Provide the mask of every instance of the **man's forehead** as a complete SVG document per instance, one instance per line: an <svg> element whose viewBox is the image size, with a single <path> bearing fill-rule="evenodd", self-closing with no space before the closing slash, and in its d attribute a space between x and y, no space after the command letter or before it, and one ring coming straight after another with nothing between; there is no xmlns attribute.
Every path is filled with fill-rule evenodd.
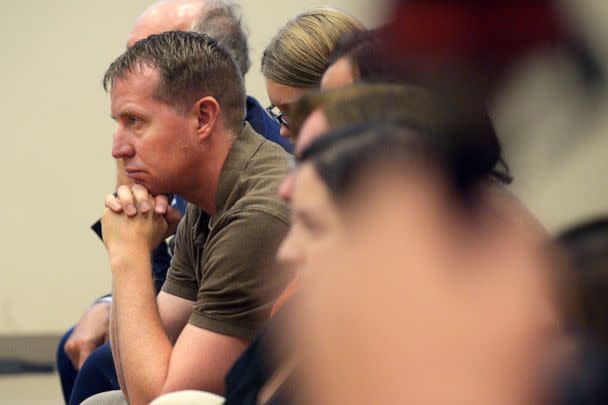
<svg viewBox="0 0 608 405"><path fill-rule="evenodd" d="M117 92L114 90L122 90L128 85L131 91L144 92L141 90L148 89L155 92L160 78L159 70L145 63L138 63L123 74L113 79L111 91L112 95Z"/></svg>

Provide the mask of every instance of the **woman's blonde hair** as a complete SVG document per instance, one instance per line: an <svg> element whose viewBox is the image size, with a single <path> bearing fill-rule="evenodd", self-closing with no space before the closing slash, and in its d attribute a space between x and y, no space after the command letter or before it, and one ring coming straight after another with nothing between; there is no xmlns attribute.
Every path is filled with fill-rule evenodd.
<svg viewBox="0 0 608 405"><path fill-rule="evenodd" d="M321 8L300 14L288 22L274 37L263 53L262 62L262 73L268 79L280 84L301 88L315 88L319 86L322 76L328 65L328 59L341 37L365 30L364 26L355 18L341 11L329 8Z"/></svg>

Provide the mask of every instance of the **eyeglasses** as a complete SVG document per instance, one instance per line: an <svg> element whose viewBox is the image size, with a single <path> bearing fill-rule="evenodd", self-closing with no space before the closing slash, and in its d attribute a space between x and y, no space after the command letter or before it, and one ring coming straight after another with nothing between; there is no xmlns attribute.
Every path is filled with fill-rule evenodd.
<svg viewBox="0 0 608 405"><path fill-rule="evenodd" d="M288 120L287 119L287 115L285 112L281 112L275 105L272 104L266 108L266 110L277 122L286 127L289 128Z"/></svg>

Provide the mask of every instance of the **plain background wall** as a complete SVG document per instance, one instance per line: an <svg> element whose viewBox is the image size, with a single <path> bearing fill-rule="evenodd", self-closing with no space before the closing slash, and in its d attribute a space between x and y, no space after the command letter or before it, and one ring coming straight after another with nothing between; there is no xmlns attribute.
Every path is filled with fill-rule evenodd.
<svg viewBox="0 0 608 405"><path fill-rule="evenodd" d="M99 239L88 228L102 213L104 195L113 191L115 176L114 165L110 152L114 124L109 117L109 98L100 86L101 78L109 63L124 50L127 35L134 21L153 0L66 0L44 1L2 2L0 46L2 50L0 73L2 135L0 139L0 182L3 188L0 215L0 247L2 262L0 289L0 334L57 333L76 322L93 299L110 291L111 278L105 251ZM267 105L263 81L259 73L261 52L279 27L299 12L325 5L336 7L353 14L371 27L382 21L383 11L377 3L363 0L305 1L248 0L240 2L250 34L252 67L246 79L248 92Z"/></svg>
<svg viewBox="0 0 608 405"><path fill-rule="evenodd" d="M113 192L115 172L110 150L114 125L109 116L109 98L102 90L100 80L107 65L123 51L127 34L135 19L153 1L135 0L56 0L29 2L3 2L0 20L2 59L0 74L2 134L0 138L0 180L3 187L0 214L0 249L2 261L2 276L0 284L0 335L60 333L77 320L94 298L110 290L110 276L105 251L100 241L88 228L102 213L104 193ZM497 120L506 139L507 156L518 179L514 188L552 231L592 213L608 211L608 181L605 175L608 160L607 105L605 94L594 103L600 110L582 122L574 113L585 106L571 88L561 82L558 75L549 76L541 71L538 90L532 98L529 93L509 98ZM276 30L297 13L317 6L330 5L350 12L371 27L383 21L384 11L378 2L366 0L312 1L246 0L240 2L250 34L252 68L246 79L249 93L267 103L259 67L260 54ZM608 4L605 0L576 0L587 7L585 28L591 35L608 37L606 20ZM533 115L525 125L513 127L511 120L529 116ZM605 41L593 45L606 62Z"/></svg>
<svg viewBox="0 0 608 405"><path fill-rule="evenodd" d="M507 159L515 174L514 190L537 215L550 231L556 232L593 216L608 215L608 145L608 0L558 0L564 9L565 20L571 23L573 32L585 40L604 73L604 88L594 88L595 93L586 92L582 90L573 67L555 55L549 53L528 61L513 72L511 82L497 104L496 126L503 139Z"/></svg>

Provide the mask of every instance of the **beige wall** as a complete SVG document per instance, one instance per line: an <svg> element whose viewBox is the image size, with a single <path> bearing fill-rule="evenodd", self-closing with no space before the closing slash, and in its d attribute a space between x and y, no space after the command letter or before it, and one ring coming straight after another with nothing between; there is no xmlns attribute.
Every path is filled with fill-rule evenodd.
<svg viewBox="0 0 608 405"><path fill-rule="evenodd" d="M113 161L110 155L111 137L114 126L109 117L109 102L99 83L106 66L123 51L127 33L136 17L153 1L143 0L115 0L97 1L57 0L58 1L14 2L4 5L0 16L2 60L0 67L1 108L3 133L0 138L2 199L0 214L0 248L2 260L2 280L0 284L0 334L53 333L61 331L76 321L92 300L110 289L110 276L106 255L101 243L88 227L101 214L104 194L113 191L114 177ZM381 20L382 10L366 0L304 1L248 0L241 2L250 32L253 64L247 79L249 93L259 98L264 105L267 101L259 71L259 59L265 45L280 26L297 13L320 5L329 5L348 11L372 26Z"/></svg>
<svg viewBox="0 0 608 405"><path fill-rule="evenodd" d="M103 194L113 191L114 172L110 149L113 124L109 117L109 102L99 83L106 66L123 50L127 32L136 17L152 1L142 0L114 0L98 1L56 0L32 2L12 2L4 6L0 17L2 58L0 80L3 133L0 138L2 199L0 214L0 248L2 260L2 280L0 284L0 335L24 333L57 333L75 322L92 299L110 290L110 277L105 252L100 242L88 227L101 214ZM568 101L574 97L557 85L557 93L540 93L538 100L524 95L525 106L537 106L537 115L526 128L510 128L508 110L502 114L505 134L520 134L507 144L508 158L512 161L518 180L515 189L552 230L594 212L606 212L608 208L608 185L606 176L608 144L605 96L596 104L602 108L586 126L580 125ZM350 12L372 27L383 20L383 10L370 0L330 0L324 1L246 0L241 2L250 33L253 65L247 79L248 92L267 104L259 68L260 55L269 39L284 22L298 12L317 6L330 5ZM583 0L590 5L588 30L608 36L602 24L608 14L605 0ZM556 100L563 102L551 108L554 114L548 118L544 105L552 106ZM596 46L607 56L605 42ZM574 137L585 134L579 141Z"/></svg>
<svg viewBox="0 0 608 405"><path fill-rule="evenodd" d="M514 190L528 205L551 232L558 232L578 222L600 215L608 216L608 98L608 89L597 89L593 94L582 90L580 81L572 66L554 53L549 52L521 63L513 73L511 80L498 104L496 118L497 127L504 140L506 155L515 175ZM587 40L605 75L608 75L608 2L604 0L561 0L565 13L577 33Z"/></svg>

